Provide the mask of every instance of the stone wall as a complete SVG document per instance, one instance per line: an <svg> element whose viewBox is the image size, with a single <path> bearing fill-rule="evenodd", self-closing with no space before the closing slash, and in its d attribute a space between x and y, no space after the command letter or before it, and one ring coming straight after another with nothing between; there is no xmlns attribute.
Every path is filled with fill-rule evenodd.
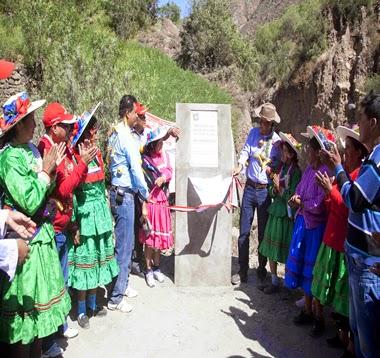
<svg viewBox="0 0 380 358"><path fill-rule="evenodd" d="M11 77L5 80L0 80L0 103L2 104L11 96L19 92L27 89L28 85L28 78L25 66L19 63L16 63L16 67L13 72Z"/></svg>

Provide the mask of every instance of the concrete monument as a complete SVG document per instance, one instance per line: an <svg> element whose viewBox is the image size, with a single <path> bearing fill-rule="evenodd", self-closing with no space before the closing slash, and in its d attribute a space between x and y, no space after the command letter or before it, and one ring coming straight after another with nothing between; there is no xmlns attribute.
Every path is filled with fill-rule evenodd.
<svg viewBox="0 0 380 358"><path fill-rule="evenodd" d="M200 211L182 212L176 212L175 249L175 284L181 286L220 286L229 285L231 272L231 245L232 213L225 206L216 204L226 201L231 181L234 153L233 141L231 127L231 109L229 105L205 104L177 104L176 112L177 124L182 131L182 135L176 146L176 206L194 207L211 204L208 208Z"/></svg>

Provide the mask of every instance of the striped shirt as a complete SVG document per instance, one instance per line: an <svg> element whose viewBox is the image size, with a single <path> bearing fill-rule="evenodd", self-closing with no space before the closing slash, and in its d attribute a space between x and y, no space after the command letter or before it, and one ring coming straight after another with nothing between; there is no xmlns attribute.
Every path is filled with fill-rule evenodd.
<svg viewBox="0 0 380 358"><path fill-rule="evenodd" d="M380 246L372 236L373 232L380 232L380 145L377 145L364 162L355 181L351 181L341 165L338 165L335 169L337 180L343 199L349 210L347 240L349 244L362 251L372 256L380 256Z"/></svg>

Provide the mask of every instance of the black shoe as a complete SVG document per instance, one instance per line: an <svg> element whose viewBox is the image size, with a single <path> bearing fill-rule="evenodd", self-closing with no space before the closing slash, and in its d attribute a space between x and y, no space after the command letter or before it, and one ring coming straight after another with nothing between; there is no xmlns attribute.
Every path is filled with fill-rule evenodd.
<svg viewBox="0 0 380 358"><path fill-rule="evenodd" d="M237 285L241 283L246 283L248 280L247 274L246 272L244 273L240 271L238 273L233 275L231 279L231 283L234 285Z"/></svg>
<svg viewBox="0 0 380 358"><path fill-rule="evenodd" d="M271 284L265 288L264 289L264 293L267 294L271 294L279 292L280 288L279 285L275 285Z"/></svg>
<svg viewBox="0 0 380 358"><path fill-rule="evenodd" d="M101 306L97 306L95 310L89 309L88 310L88 317L99 317L99 318L103 317L107 315L107 310L106 308Z"/></svg>
<svg viewBox="0 0 380 358"><path fill-rule="evenodd" d="M77 317L77 321L79 326L84 329L88 329L90 327L89 322L89 317L87 316L88 315L82 314Z"/></svg>
<svg viewBox="0 0 380 358"><path fill-rule="evenodd" d="M265 267L261 267L259 266L256 271L258 279L261 281L264 281L265 280L267 275L267 271Z"/></svg>
<svg viewBox="0 0 380 358"><path fill-rule="evenodd" d="M325 330L325 326L324 321L319 319L315 319L314 322L312 330L309 333L310 336L314 338L317 338L322 336Z"/></svg>
<svg viewBox="0 0 380 358"><path fill-rule="evenodd" d="M338 335L333 336L335 337L327 338L326 341L329 347L334 348L344 348L344 345Z"/></svg>
<svg viewBox="0 0 380 358"><path fill-rule="evenodd" d="M293 322L296 325L304 325L313 324L314 320L313 316L306 313L302 310L298 315L294 317Z"/></svg>
<svg viewBox="0 0 380 358"><path fill-rule="evenodd" d="M131 263L131 274L135 275L141 278L144 278L144 272L140 263L135 261Z"/></svg>

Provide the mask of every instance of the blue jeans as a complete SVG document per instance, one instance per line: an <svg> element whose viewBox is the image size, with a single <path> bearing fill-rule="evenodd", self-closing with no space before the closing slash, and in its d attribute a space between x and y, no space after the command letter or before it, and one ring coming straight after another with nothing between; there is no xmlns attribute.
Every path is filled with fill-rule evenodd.
<svg viewBox="0 0 380 358"><path fill-rule="evenodd" d="M380 277L368 270L376 262L380 262L380 257L369 256L363 252L346 243L345 248L348 266L349 276L349 317L351 330L353 331L356 357L361 358L380 357Z"/></svg>
<svg viewBox="0 0 380 358"><path fill-rule="evenodd" d="M257 209L258 220L258 238L259 244L262 242L268 217L268 214L267 210L271 202L270 197L266 188L262 189L257 189L249 185L246 185L243 195L240 216L240 235L238 240L239 258L240 272L247 273L249 266L249 240L251 228L254 217L255 209ZM259 261L259 268L265 268L267 262L267 258L259 253L258 255Z"/></svg>
<svg viewBox="0 0 380 358"><path fill-rule="evenodd" d="M132 254L134 246L134 231L135 209L134 196L136 195L126 191L122 202L119 206L115 200L116 192L112 189L110 193L111 211L115 221L115 235L116 239L115 248L115 256L120 270L110 298L110 302L116 304L121 302L128 284L130 269Z"/></svg>
<svg viewBox="0 0 380 358"><path fill-rule="evenodd" d="M55 234L55 241L57 249L59 256L61 267L63 274L65 284L67 288L68 276L68 255L67 238L65 233L59 232ZM44 338L42 342L42 351L45 352L50 349L55 342L55 333L51 335ZM61 335L68 329L68 325L66 320L63 325L59 327L58 331Z"/></svg>

